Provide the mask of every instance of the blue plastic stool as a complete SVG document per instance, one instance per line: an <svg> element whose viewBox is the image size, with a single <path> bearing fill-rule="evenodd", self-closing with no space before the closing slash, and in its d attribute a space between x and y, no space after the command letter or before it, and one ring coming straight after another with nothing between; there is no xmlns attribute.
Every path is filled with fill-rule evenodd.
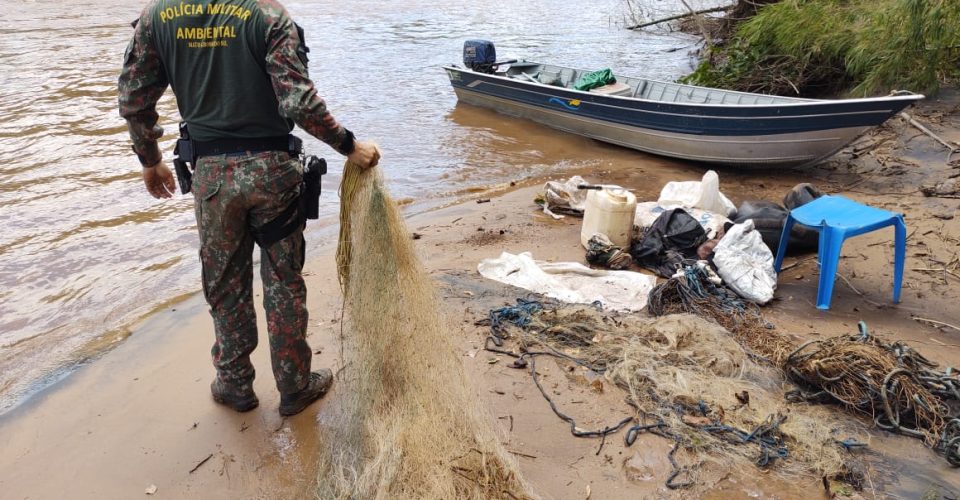
<svg viewBox="0 0 960 500"><path fill-rule="evenodd" d="M895 213L861 204L841 196L823 196L789 212L784 225L774 266L777 273L780 272L793 225L797 223L819 232L819 242L818 259L820 267L820 274L817 298L817 308L825 310L829 308L842 246L846 239L892 225L895 229L895 268L893 290L893 302L899 303L905 259L906 235L906 226L901 214Z"/></svg>

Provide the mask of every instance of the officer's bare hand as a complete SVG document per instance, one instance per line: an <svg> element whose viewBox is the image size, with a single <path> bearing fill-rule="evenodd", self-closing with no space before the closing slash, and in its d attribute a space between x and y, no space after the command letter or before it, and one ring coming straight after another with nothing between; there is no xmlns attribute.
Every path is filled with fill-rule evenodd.
<svg viewBox="0 0 960 500"><path fill-rule="evenodd" d="M349 161L362 168L370 168L374 167L378 164L380 157L380 151L374 143L370 142L356 142L354 151L349 155L347 157Z"/></svg>
<svg viewBox="0 0 960 500"><path fill-rule="evenodd" d="M147 190L153 197L158 199L165 198L171 198L176 186L173 174L162 160L156 166L142 169L142 174L145 186Z"/></svg>

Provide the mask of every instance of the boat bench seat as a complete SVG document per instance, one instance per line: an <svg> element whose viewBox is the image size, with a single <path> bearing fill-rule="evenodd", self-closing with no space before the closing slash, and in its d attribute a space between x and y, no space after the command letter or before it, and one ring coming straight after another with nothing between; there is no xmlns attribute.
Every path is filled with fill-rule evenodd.
<svg viewBox="0 0 960 500"><path fill-rule="evenodd" d="M632 97L642 97L643 93L646 88L648 82L646 80L642 80L637 84L636 89L633 93Z"/></svg>
<svg viewBox="0 0 960 500"><path fill-rule="evenodd" d="M563 85L561 76L560 72L543 70L539 74L537 77L538 81L543 84L555 86L561 86Z"/></svg>
<svg viewBox="0 0 960 500"><path fill-rule="evenodd" d="M560 80L561 86L568 88L573 86L576 81L577 75L577 71L569 68L565 68L560 71Z"/></svg>

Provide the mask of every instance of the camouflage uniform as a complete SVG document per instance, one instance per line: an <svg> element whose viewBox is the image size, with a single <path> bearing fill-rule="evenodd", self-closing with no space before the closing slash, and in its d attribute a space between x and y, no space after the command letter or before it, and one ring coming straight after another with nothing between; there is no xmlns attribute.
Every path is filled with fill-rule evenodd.
<svg viewBox="0 0 960 500"><path fill-rule="evenodd" d="M127 121L134 150L144 167L155 165L162 158L156 142L163 134L155 106L168 85L173 85L181 114L195 140L260 138L290 133L294 122L344 155L353 151L353 135L334 120L308 77L304 47L296 26L280 3L269 0L240 0L227 4L202 0L188 3L160 0L149 3L136 24L119 80L120 113ZM248 357L257 345L257 329L252 296L252 255L254 240L251 230L275 218L299 197L303 167L285 152L263 151L200 157L192 182L199 233L203 288L214 322L216 338L212 353L220 384L238 392L250 391L255 371ZM308 382L312 352L305 340L307 323L306 290L301 274L304 258L302 227L261 251L261 271L273 369L278 389L285 395L302 390Z"/></svg>

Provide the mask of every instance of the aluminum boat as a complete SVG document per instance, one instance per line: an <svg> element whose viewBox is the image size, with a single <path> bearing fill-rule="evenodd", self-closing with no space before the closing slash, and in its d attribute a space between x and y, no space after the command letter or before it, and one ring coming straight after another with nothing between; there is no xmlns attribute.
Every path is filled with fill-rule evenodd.
<svg viewBox="0 0 960 500"><path fill-rule="evenodd" d="M557 129L663 156L740 167L770 168L808 166L827 158L873 127L877 126L924 96L905 92L885 97L832 100L793 98L715 89L616 74L614 83L586 91L576 90L578 79L591 71L529 61L496 62L492 44L484 41L468 41L464 50L464 67L453 65L444 67L459 101L491 109L508 115L532 120Z"/></svg>

